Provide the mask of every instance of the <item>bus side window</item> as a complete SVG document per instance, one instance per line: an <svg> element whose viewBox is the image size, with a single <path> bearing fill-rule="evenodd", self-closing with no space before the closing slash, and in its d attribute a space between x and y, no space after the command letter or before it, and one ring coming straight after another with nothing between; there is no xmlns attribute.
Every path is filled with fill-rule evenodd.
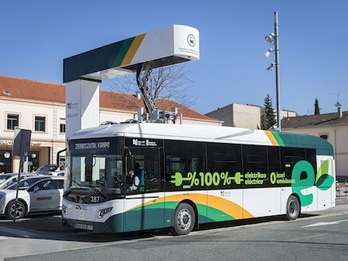
<svg viewBox="0 0 348 261"><path fill-rule="evenodd" d="M259 180L262 179L262 183L266 185L269 181L268 176L268 167L267 152L267 148L263 146L245 145L242 146L243 150L243 169L244 173L246 173L253 174L258 173L262 174L263 178L259 178ZM254 186L258 186L252 184L251 183L250 187Z"/></svg>
<svg viewBox="0 0 348 261"><path fill-rule="evenodd" d="M160 149L157 147L131 147L130 149L132 152L135 160L133 174L133 178L129 177L129 181L128 183L132 182L132 184L127 184L132 186L132 191L129 193L139 193L155 191L160 191L160 164L159 160L160 156Z"/></svg>
<svg viewBox="0 0 348 261"><path fill-rule="evenodd" d="M227 144L207 143L207 157L208 167L207 171L214 173L214 172L223 173L222 175L227 175L227 177L234 177L238 173L242 173L241 156L241 145L231 144ZM240 180L234 179L230 182L220 182L219 187L222 188L228 188L235 187L240 188L241 186Z"/></svg>
<svg viewBox="0 0 348 261"><path fill-rule="evenodd" d="M303 159L305 159L305 149L299 148L281 148L281 154L282 168L285 173L286 178L290 179L292 178L291 176L293 168L297 162Z"/></svg>
<svg viewBox="0 0 348 261"><path fill-rule="evenodd" d="M164 144L165 158L165 190L171 191L180 190L187 184L183 183L179 185L172 181L175 176L179 175L185 178L190 173L198 173L206 171L206 144L203 142L179 141L173 140L165 140ZM199 185L194 184L193 189L205 189L204 183L203 185L197 184Z"/></svg>

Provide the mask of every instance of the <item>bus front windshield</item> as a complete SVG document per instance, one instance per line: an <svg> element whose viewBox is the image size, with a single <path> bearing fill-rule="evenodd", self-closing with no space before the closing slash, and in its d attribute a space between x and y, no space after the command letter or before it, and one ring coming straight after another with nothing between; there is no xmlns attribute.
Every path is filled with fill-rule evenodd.
<svg viewBox="0 0 348 261"><path fill-rule="evenodd" d="M111 141L96 140L86 142L80 141L71 143L70 165L68 179L69 179L67 191L71 196L78 193L87 194L99 194L102 199L106 200L118 197L123 194L123 176L122 174L123 166L120 146L116 146L117 142L115 140Z"/></svg>

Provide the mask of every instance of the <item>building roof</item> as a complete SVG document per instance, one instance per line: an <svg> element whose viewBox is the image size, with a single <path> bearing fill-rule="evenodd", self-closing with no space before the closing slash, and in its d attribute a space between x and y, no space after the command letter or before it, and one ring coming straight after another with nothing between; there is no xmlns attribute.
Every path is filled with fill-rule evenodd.
<svg viewBox="0 0 348 261"><path fill-rule="evenodd" d="M65 103L65 86L61 84L48 83L30 80L10 77L0 76L0 97L5 97L14 99L18 99L35 100L52 102Z"/></svg>
<svg viewBox="0 0 348 261"><path fill-rule="evenodd" d="M321 127L331 126L346 125L348 124L348 111L344 111L343 113L342 111L342 117L340 117L339 112L330 113L313 115L309 115L293 117L287 117L283 118L281 122L282 128L283 129L304 128Z"/></svg>
<svg viewBox="0 0 348 261"><path fill-rule="evenodd" d="M53 102L65 104L65 85L63 84L50 83L25 79L4 76L0 76L0 97L23 100L28 100L48 102ZM123 111L130 111L135 112L140 107L144 107L143 101L137 95L101 90L100 91L100 108L105 109ZM217 120L197 112L189 108L170 100L158 100L158 108L169 111L173 110L174 108L178 108L178 113L187 118L210 121L217 121Z"/></svg>

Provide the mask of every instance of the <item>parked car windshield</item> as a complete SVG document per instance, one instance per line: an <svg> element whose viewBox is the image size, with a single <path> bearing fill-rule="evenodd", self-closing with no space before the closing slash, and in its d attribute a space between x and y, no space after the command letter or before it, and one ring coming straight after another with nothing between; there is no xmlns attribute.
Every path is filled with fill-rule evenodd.
<svg viewBox="0 0 348 261"><path fill-rule="evenodd" d="M19 183L14 184L7 188L8 189L12 190L16 190L18 186L19 191L20 190L25 190L38 181L47 177L42 177L40 178L36 177L34 178L29 178L21 180Z"/></svg>
<svg viewBox="0 0 348 261"><path fill-rule="evenodd" d="M15 174L0 174L0 184L1 184L7 180L9 178L13 176L15 176Z"/></svg>

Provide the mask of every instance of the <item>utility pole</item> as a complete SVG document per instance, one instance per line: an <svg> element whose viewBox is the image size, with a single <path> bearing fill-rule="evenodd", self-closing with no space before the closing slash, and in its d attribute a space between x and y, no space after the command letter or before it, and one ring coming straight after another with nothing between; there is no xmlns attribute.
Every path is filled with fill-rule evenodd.
<svg viewBox="0 0 348 261"><path fill-rule="evenodd" d="M277 127L278 131L281 131L281 124L280 105L280 87L279 68L279 43L278 24L278 12L274 12L274 30L275 38L274 42L275 46L275 67L276 87L276 102L277 122Z"/></svg>
<svg viewBox="0 0 348 261"><path fill-rule="evenodd" d="M279 67L279 43L278 22L278 12L274 12L274 33L270 33L270 34L265 36L265 40L275 46L274 51L271 47L265 54L266 57L269 57L270 53L274 52L275 61L267 68L267 70L272 71L275 66L276 94L276 110L277 126L277 130L281 132L281 125L280 104L280 88Z"/></svg>

